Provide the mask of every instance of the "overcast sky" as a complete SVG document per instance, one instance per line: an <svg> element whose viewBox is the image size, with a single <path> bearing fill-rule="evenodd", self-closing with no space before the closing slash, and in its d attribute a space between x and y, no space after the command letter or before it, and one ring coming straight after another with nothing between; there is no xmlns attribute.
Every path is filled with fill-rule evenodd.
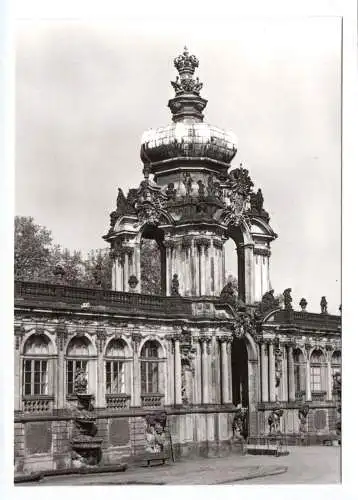
<svg viewBox="0 0 358 500"><path fill-rule="evenodd" d="M212 30L203 30L194 36L184 31L144 29L100 22L44 21L40 23L25 21L17 22L16 112L16 214L33 216L38 223L51 229L56 242L71 249L87 250L106 246L101 237L109 228L109 213L114 209L118 185L125 189L138 186L142 177L139 153L141 134L148 128L166 125L171 120L167 102L174 95L169 80L176 78L172 60L186 45L200 60L198 75L204 83L201 95L209 101L204 116L208 122L234 132L238 138L238 153L233 162L235 168L241 162L248 168L256 187L262 187L265 208L271 214L271 225L280 237L272 244L271 281L276 294L291 286L295 308L303 295L308 300L308 310L318 311L321 295L327 296L329 312L337 313L340 302L340 174L340 73L341 59L340 20L336 18L310 18L312 19L243 21L237 23L237 31L217 34Z"/></svg>

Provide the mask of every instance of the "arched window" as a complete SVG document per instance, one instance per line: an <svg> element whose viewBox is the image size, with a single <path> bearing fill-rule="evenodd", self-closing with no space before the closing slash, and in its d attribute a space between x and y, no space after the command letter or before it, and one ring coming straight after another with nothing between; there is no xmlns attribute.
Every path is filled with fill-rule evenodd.
<svg viewBox="0 0 358 500"><path fill-rule="evenodd" d="M311 391L312 393L316 392L320 392L325 390L324 383L324 367L325 365L324 360L324 356L322 351L316 348L312 353L310 359Z"/></svg>
<svg viewBox="0 0 358 500"><path fill-rule="evenodd" d="M40 396L49 395L49 373L50 341L45 335L37 334L33 334L26 342L24 348L23 371L23 396Z"/></svg>
<svg viewBox="0 0 358 500"><path fill-rule="evenodd" d="M81 369L85 371L88 380L88 362L90 355L89 345L90 343L86 337L83 336L79 337L75 337L70 341L67 349L66 378L66 383L67 395L74 395L74 382L77 370Z"/></svg>
<svg viewBox="0 0 358 500"><path fill-rule="evenodd" d="M297 348L293 350L294 375L295 391L296 395L296 399L299 399L306 390L305 383L305 362L303 354L301 350Z"/></svg>
<svg viewBox="0 0 358 500"><path fill-rule="evenodd" d="M126 345L124 341L119 339L113 339L109 344L106 350L105 357L106 388L106 394L121 394L126 393L126 376L125 366L126 358Z"/></svg>
<svg viewBox="0 0 358 500"><path fill-rule="evenodd" d="M156 341L147 341L144 345L141 350L141 394L152 394L160 392L159 375L159 365L160 361L159 356L160 344Z"/></svg>

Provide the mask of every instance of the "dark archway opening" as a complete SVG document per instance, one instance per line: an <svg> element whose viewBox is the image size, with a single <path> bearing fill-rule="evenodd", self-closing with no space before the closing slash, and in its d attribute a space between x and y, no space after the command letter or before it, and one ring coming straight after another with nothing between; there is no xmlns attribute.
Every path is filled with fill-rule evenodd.
<svg viewBox="0 0 358 500"><path fill-rule="evenodd" d="M141 293L145 294L166 295L166 251L163 244L164 236L164 232L160 229L154 226L148 225L143 229L140 246L140 267Z"/></svg>
<svg viewBox="0 0 358 500"><path fill-rule="evenodd" d="M235 406L239 404L248 409L249 403L248 380L248 355L245 341L242 339L235 338L232 345L231 367L232 369L232 399Z"/></svg>
<svg viewBox="0 0 358 500"><path fill-rule="evenodd" d="M225 246L226 253L225 256L225 262L235 259L237 265L233 267L236 268L236 275L238 286L238 292L239 298L245 302L245 264L244 245L244 241L242 232L239 227L234 227L232 226L227 229L226 237L233 241L229 242ZM232 242L233 242L236 248L235 254L233 256ZM231 271L229 274L233 274ZM227 254L230 252L230 255Z"/></svg>

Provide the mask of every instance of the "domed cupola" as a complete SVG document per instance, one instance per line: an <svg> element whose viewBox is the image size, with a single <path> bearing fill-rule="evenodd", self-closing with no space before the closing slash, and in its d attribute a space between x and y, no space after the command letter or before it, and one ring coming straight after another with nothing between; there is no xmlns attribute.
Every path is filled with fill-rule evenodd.
<svg viewBox="0 0 358 500"><path fill-rule="evenodd" d="M151 164L151 170L154 174L161 170L163 163L180 162L182 168L187 163L196 160L208 161L216 166L215 170L227 170L237 151L237 140L233 133L222 130L203 121L203 112L208 102L199 95L203 86L198 77L194 78L195 69L199 66L199 61L194 55L190 55L185 46L183 54L174 59L174 65L179 74L171 83L175 91L175 97L169 100L168 106L172 113L173 123L165 127L147 130L143 135L141 146L141 159L146 164Z"/></svg>

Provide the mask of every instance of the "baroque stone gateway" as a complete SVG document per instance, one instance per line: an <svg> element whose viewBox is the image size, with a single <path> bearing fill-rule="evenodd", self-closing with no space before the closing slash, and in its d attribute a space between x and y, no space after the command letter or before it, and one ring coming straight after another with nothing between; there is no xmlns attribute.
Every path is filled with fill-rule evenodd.
<svg viewBox="0 0 358 500"><path fill-rule="evenodd" d="M175 94L168 104L173 119L170 124L144 133L140 149L144 179L125 195L119 187L105 240L111 248L112 270L112 290L89 289L20 281L15 283L15 471L20 472L110 464L161 454L173 457L212 456L242 451L235 441L280 434L293 443L318 443L340 432L341 317L327 313L327 299L322 298L320 315L308 312L305 298L300 301L301 311L292 308L291 287L283 291L283 308L271 287L269 272L272 242L278 237L271 227L261 188L256 191L248 170L230 165L238 150L235 135L203 121L207 102L201 95L203 85L194 74L200 62L186 50L173 61L179 75L172 83ZM141 242L143 238L155 240L159 247L161 263L161 294L157 296L141 294ZM225 281L224 244L229 238L236 244L238 286Z"/></svg>

